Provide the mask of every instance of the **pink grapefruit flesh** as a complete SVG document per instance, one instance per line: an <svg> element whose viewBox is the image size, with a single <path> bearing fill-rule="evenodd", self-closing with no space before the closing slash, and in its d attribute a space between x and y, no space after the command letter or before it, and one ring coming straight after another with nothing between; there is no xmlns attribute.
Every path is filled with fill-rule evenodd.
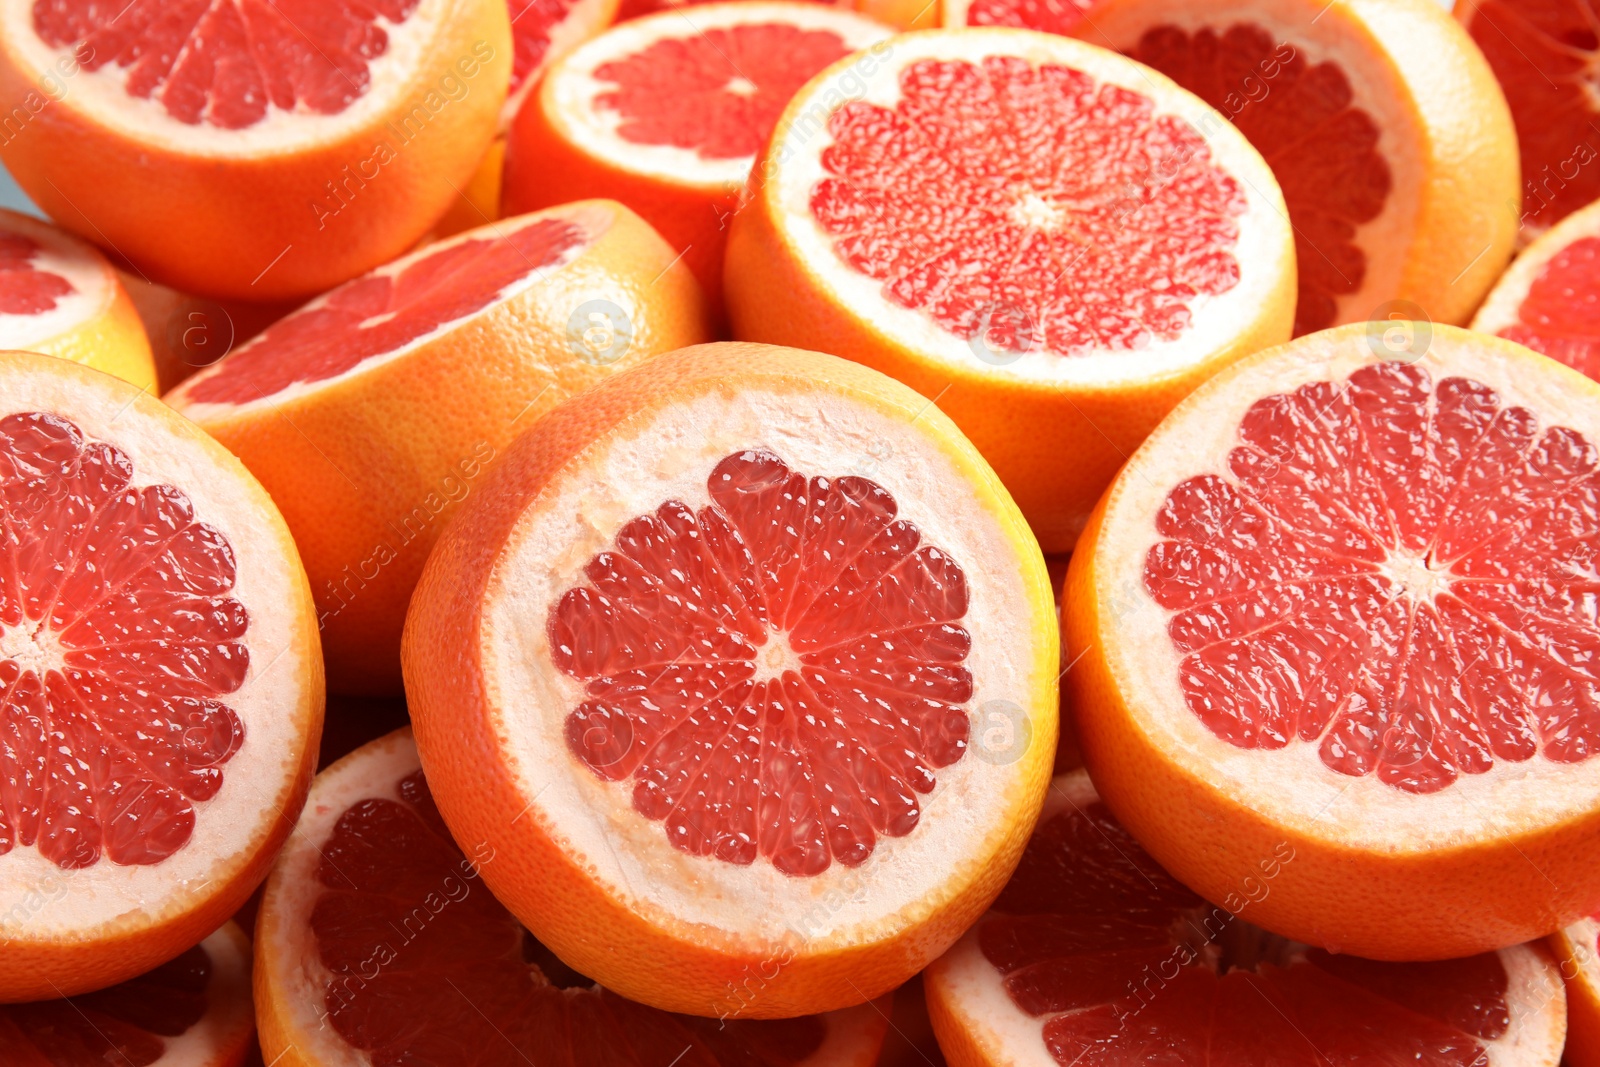
<svg viewBox="0 0 1600 1067"><path fill-rule="evenodd" d="M915 829L936 770L959 761L966 750L972 677L963 665L972 641L960 623L968 604L963 567L900 517L893 496L867 477L807 478L770 451L746 451L724 457L707 480L711 503L697 512L674 500L622 527L613 549L594 556L584 571L589 582L564 593L551 613L551 645L558 668L585 683L587 699L567 717L566 738L574 755L607 781L633 780L634 810L663 823L670 842L688 852L748 866L760 857L788 875L816 875L835 862L857 867L872 854L879 836L901 837Z"/></svg>
<svg viewBox="0 0 1600 1067"><path fill-rule="evenodd" d="M989 348L1017 352L1037 346L1065 357L1099 349L1130 350L1180 338L1190 325L1195 302L1233 289L1241 277L1234 250L1247 200L1239 182L1214 162L1210 148L1195 129L1175 116L1156 113L1151 98L1063 65L993 55L980 62L923 58L900 73L901 98L892 107L859 100L834 110L827 125L834 142L821 155L823 175L810 196L810 211L845 264L882 284L884 298L904 308L919 310L945 331L967 339L982 333Z"/></svg>
<svg viewBox="0 0 1600 1067"><path fill-rule="evenodd" d="M400 350L413 341L465 319L537 280L541 271L559 267L581 253L594 237L569 218L542 218L505 230L501 236L471 236L428 249L346 284L281 320L182 387L188 403L242 404L275 394L292 386L319 382L342 375L368 360Z"/></svg>
<svg viewBox="0 0 1600 1067"><path fill-rule="evenodd" d="M1573 241L1548 260L1532 281L1516 312L1517 321L1498 330L1499 335L1545 354L1594 378L1600 377L1600 236L1586 236Z"/></svg>
<svg viewBox="0 0 1600 1067"><path fill-rule="evenodd" d="M68 419L47 413L22 413L0 418L0 504L8 519L0 551L0 717L7 734L0 756L0 852L32 845L60 868L82 868L105 858L116 864L157 864L187 844L195 824L194 804L213 798L222 787L225 765L244 741L244 726L225 699L243 684L251 661L245 640L251 618L231 592L236 576L233 546L172 484L141 484L129 455L114 445L89 439Z"/></svg>
<svg viewBox="0 0 1600 1067"><path fill-rule="evenodd" d="M0 315L17 316L32 316L56 309L62 298L75 294L78 290L68 279L45 268L38 260L43 251L38 242L23 234L12 232L0 232Z"/></svg>
<svg viewBox="0 0 1600 1067"><path fill-rule="evenodd" d="M1572 580L1592 565L1594 535L1600 528L1600 477L1594 445L1574 430L1544 425L1526 408L1504 405L1493 390L1467 377L1434 378L1418 366L1389 361L1362 368L1342 382L1320 381L1255 402L1239 427L1228 473L1193 476L1172 489L1156 519L1161 540L1148 551L1144 587L1171 616L1167 631L1182 660L1181 684L1188 706L1214 735L1239 748L1270 750L1315 743L1323 764L1344 775L1373 776L1401 790L1428 794L1503 762L1588 760L1600 742L1600 685L1593 673L1600 632Z"/></svg>
<svg viewBox="0 0 1600 1067"><path fill-rule="evenodd" d="M1079 24L1092 6L1092 0L972 0L966 12L966 24L974 26L1001 26L1029 29L1058 34L1066 34Z"/></svg>
<svg viewBox="0 0 1600 1067"><path fill-rule="evenodd" d="M286 112L341 113L364 94L371 82L370 63L388 50L387 27L406 21L420 0L132 0L128 4L106 5L96 0L39 0L33 6L33 26L42 41L54 48L74 48L86 69L99 70L113 64L122 74L128 95L157 102L173 118L187 124L243 130L265 119L271 106Z"/></svg>

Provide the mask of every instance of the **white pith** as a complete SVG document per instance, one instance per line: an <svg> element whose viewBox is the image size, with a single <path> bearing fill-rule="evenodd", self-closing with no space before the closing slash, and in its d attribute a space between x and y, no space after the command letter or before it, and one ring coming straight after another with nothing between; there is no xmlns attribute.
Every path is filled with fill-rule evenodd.
<svg viewBox="0 0 1600 1067"><path fill-rule="evenodd" d="M1110 489L1094 561L1103 609L1096 626L1108 668L1142 731L1180 767L1255 812L1265 812L1294 833L1363 850L1407 854L1489 840L1567 823L1600 805L1600 757L1575 764L1558 764L1540 755L1520 764L1499 759L1484 775L1467 775L1429 795L1404 792L1370 775L1356 777L1335 772L1321 761L1318 742L1293 742L1278 751L1238 748L1216 737L1189 708L1179 684L1179 656L1166 632L1169 614L1153 600L1142 582L1146 551L1160 539L1153 519L1171 487L1202 473L1227 473L1226 454L1238 444L1238 423L1255 400L1315 381L1343 382L1359 367L1378 362L1359 326L1310 337L1218 376L1187 399L1142 446ZM1434 381L1460 375L1486 384L1498 392L1502 408L1519 404L1537 414L1541 428L1563 425L1600 444L1600 390L1585 377L1506 342L1436 325L1427 351L1417 363Z"/></svg>
<svg viewBox="0 0 1600 1067"><path fill-rule="evenodd" d="M1475 314L1470 328L1487 333L1498 333L1520 322L1520 307L1530 288L1548 262L1569 245L1582 238L1600 234L1600 203L1594 203L1574 212L1542 234L1520 253L1497 282Z"/></svg>
<svg viewBox="0 0 1600 1067"><path fill-rule="evenodd" d="M1353 243L1365 253L1367 270L1357 291L1336 297L1337 315L1333 324L1367 320L1382 302L1400 290L1415 232L1423 185L1428 176L1419 148L1428 144L1428 135L1418 124L1406 77L1415 76L1401 57L1382 50L1386 44L1402 48L1405 42L1383 42L1341 5L1318 0L1215 0L1199 5L1176 0L1115 0L1076 28L1078 37L1120 51L1134 49L1145 30L1162 25L1174 25L1191 35L1206 27L1221 33L1236 23L1251 23L1268 32L1275 44L1286 42L1294 46L1309 66L1331 61L1343 69L1352 93L1352 105L1372 116L1379 130L1377 150L1389 165L1392 185L1379 216L1357 227ZM1262 78L1270 94L1273 83Z"/></svg>
<svg viewBox="0 0 1600 1067"><path fill-rule="evenodd" d="M270 329L244 343L223 359L203 369L167 394L163 399L199 423L236 412L289 403L304 396L333 387L346 380L402 357L461 327L551 277L583 255L606 234L616 216L600 202L589 201L491 223L423 247L362 276L395 276L419 260L469 240L504 238L545 219L558 218L574 224L587 236L553 262L533 269L510 282L480 307L414 338L395 349L370 356L338 374L310 381L295 382L275 392L241 403L190 400L195 384L228 372L229 361L271 342ZM320 309L341 290L337 288L312 300L288 317ZM356 328L373 326L394 315L390 313L365 320Z"/></svg>
<svg viewBox="0 0 1600 1067"><path fill-rule="evenodd" d="M1163 76L1112 52L1059 36L1014 29L966 28L905 34L837 64L798 93L778 125L768 156L751 180L752 192L769 198L796 253L831 298L853 317L957 372L974 370L1056 383L1109 384L1177 373L1235 342L1243 325L1254 324L1268 295L1294 267L1287 218L1275 180L1255 149L1204 103ZM833 250L833 241L810 213L811 192L829 173L822 167L821 155L833 142L826 125L828 116L845 102L859 99L891 109L900 101L899 72L912 62L930 58L980 63L990 55L1019 56L1034 64L1059 64L1086 72L1099 83L1116 85L1154 99L1157 113L1174 115L1204 133L1215 164L1237 179L1247 200L1233 252L1241 271L1240 281L1225 293L1191 300L1192 324L1174 341L1154 341L1140 350L1102 349L1066 357L1037 346L998 368L980 365L970 342L941 328L925 310L906 309L883 296L884 283L848 267Z"/></svg>
<svg viewBox="0 0 1600 1067"><path fill-rule="evenodd" d="M258 939L277 1016L290 1027L289 1039L306 1061L324 1067L370 1067L370 1056L348 1044L323 1017L326 985L333 975L320 962L309 918L323 890L316 873L323 857L323 849L341 815L359 800L377 797L399 800L396 783L421 768L409 727L369 743L317 776L298 825L277 863L263 899ZM870 1003L824 1015L828 1031L824 1045L798 1067L871 1067L884 1029L878 1005ZM480 878L461 878L469 894L489 892ZM463 855L492 863L492 855L469 847ZM466 899L452 886L456 904Z"/></svg>
<svg viewBox="0 0 1600 1067"><path fill-rule="evenodd" d="M615 83L596 79L592 74L600 65L630 57L662 39L693 39L712 29L740 25L776 23L836 32L850 48L860 50L891 36L893 29L838 7L792 0L747 0L736 3L717 3L673 8L614 26L549 68L539 102L551 124L588 154L621 169L677 184L739 189L748 177L753 156L725 159L704 159L696 151L669 145L643 144L623 139L617 132L623 118L617 110L595 106L595 97L618 88Z"/></svg>
<svg viewBox="0 0 1600 1067"><path fill-rule="evenodd" d="M1062 1067L1048 1050L1043 1037L1044 1026L1054 1015L1031 1016L1021 1009L1004 989L1002 973L983 955L979 936L987 915L924 973L930 999L936 996L952 1008L955 1024L983 1053L988 1067ZM1508 977L1507 1006L1512 1025L1501 1038L1488 1044L1485 1067L1556 1067L1566 1037L1566 1000L1560 974L1550 956L1537 943L1501 949L1499 955ZM1054 779L1040 826L1070 803L1081 808L1099 799L1085 772L1079 771Z"/></svg>
<svg viewBox="0 0 1600 1067"><path fill-rule="evenodd" d="M168 859L151 866L121 866L103 854L93 866L76 870L60 869L33 846L17 845L0 858L0 942L32 943L93 936L116 923L137 929L176 916L207 895L207 887L243 867L282 814L301 763L305 740L298 732L298 710L306 703L305 680L317 671L310 659L318 650L291 609L303 599L298 562L283 555L288 538L277 540L281 524L264 493L237 468L221 468L215 446L195 432L183 436L133 403L134 389L92 372L68 375L52 369L45 357L0 357L0 417L20 412L49 411L73 422L88 440L105 441L121 449L133 464L135 486L170 483L187 493L198 520L215 526L233 547L238 573L231 595L243 603L251 621L244 640L251 656L246 681L237 691L216 698L236 712L246 734L239 750L222 766L223 784L212 800L191 802L196 817L191 839Z"/></svg>
<svg viewBox="0 0 1600 1067"><path fill-rule="evenodd" d="M126 89L129 69L109 60L99 70L74 69L71 47L51 48L35 33L32 0L6 0L0 8L0 46L10 51L19 67L41 79L49 77L65 87L51 106L71 107L97 125L116 130L142 143L201 158L241 159L303 149L345 138L377 121L409 93L435 87L415 85L417 69L447 22L460 16L460 0L422 0L406 21L395 25L380 17L373 21L387 33L388 44L384 54L367 61L370 80L366 91L342 111L327 116L299 107L289 112L270 104L263 119L243 129L228 129L203 121L192 126L172 116L157 99L132 96Z"/></svg>
<svg viewBox="0 0 1600 1067"><path fill-rule="evenodd" d="M112 269L102 256L86 244L38 220L10 211L0 211L0 232L12 231L32 239L40 247L28 263L33 269L58 274L73 286L74 292L57 298L55 307L37 314L28 315L0 313L0 349L34 349L106 312L115 299L117 286Z"/></svg>
<svg viewBox="0 0 1600 1067"><path fill-rule="evenodd" d="M166 1052L150 1067L217 1067L225 1050L243 1050L251 1039L255 1021L251 993L251 953L249 937L234 923L229 921L201 943L212 963L210 979L206 988L207 1011L200 1021L177 1037L162 1037Z"/></svg>
<svg viewBox="0 0 1600 1067"><path fill-rule="evenodd" d="M576 0L560 21L549 28L547 49L539 64L528 72L522 83L509 94L501 112L502 133L508 129L528 97L537 90L545 71L574 48L604 29L614 14L614 7L605 0ZM528 17L536 11L536 6L528 6L521 17ZM513 39L518 28L513 20Z"/></svg>
<svg viewBox="0 0 1600 1067"><path fill-rule="evenodd" d="M565 718L584 698L582 685L553 666L547 628L551 609L566 590L585 581L580 570L596 552L609 547L621 525L674 499L696 508L708 504L707 477L721 459L743 449L767 447L809 477L860 473L886 488L927 543L945 550L965 570L970 608L961 623L973 637L965 667L973 674L973 712L993 700L1009 701L1025 711L1036 737L1056 702L1039 698L1049 685L1044 648L1055 635L1048 625L1029 625L1025 561L993 513L964 490L966 476L936 441L901 415L828 391L783 392L748 382L737 389L695 396L637 417L574 461L529 507L499 553L494 579L485 596L482 667L508 772L529 804L528 811L610 897L668 929L698 928L710 942L756 953L803 946L807 955L889 937L913 924L928 906L977 875L977 864L1013 824L1026 789L1023 759L1001 766L970 751L952 766L937 770L935 792L923 798L920 824L904 838L879 837L872 855L857 869L836 862L814 878L783 875L763 856L746 867L681 851L669 844L664 825L633 811L630 780L609 784L571 755L564 737Z"/></svg>

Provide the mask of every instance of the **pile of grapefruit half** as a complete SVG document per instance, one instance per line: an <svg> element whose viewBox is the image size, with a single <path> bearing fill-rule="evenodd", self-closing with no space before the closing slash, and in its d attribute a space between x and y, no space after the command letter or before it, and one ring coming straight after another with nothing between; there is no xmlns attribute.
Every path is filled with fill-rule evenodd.
<svg viewBox="0 0 1600 1067"><path fill-rule="evenodd" d="M16 186L0 215L0 1067L1600 1067L1600 12L1586 0L0 0L0 159Z"/></svg>

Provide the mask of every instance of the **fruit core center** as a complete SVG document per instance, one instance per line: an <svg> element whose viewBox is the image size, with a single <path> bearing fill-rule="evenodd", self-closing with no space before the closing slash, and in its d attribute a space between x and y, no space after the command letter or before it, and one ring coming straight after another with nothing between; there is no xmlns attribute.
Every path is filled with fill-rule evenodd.
<svg viewBox="0 0 1600 1067"><path fill-rule="evenodd" d="M802 665L798 655L793 649L785 632L769 629L768 638L757 650L754 663L755 669L755 681L759 683L776 680L789 671L799 672Z"/></svg>
<svg viewBox="0 0 1600 1067"><path fill-rule="evenodd" d="M44 624L32 626L26 623L13 628L0 627L0 659L16 662L23 672L32 672L42 679L49 671L64 672L64 651L55 633Z"/></svg>
<svg viewBox="0 0 1600 1067"><path fill-rule="evenodd" d="M1064 229L1067 221L1067 212L1063 207L1030 190L1021 195L1012 208L1012 218L1020 227L1033 232L1054 233Z"/></svg>
<svg viewBox="0 0 1600 1067"><path fill-rule="evenodd" d="M751 80L742 76L735 76L728 81L724 88L726 92L741 96L753 96L758 90L758 86Z"/></svg>
<svg viewBox="0 0 1600 1067"><path fill-rule="evenodd" d="M1449 592L1450 580L1447 563L1433 559L1431 552L1420 554L1403 550L1393 550L1382 566L1382 572L1396 590L1408 596L1417 603L1432 603L1438 594Z"/></svg>

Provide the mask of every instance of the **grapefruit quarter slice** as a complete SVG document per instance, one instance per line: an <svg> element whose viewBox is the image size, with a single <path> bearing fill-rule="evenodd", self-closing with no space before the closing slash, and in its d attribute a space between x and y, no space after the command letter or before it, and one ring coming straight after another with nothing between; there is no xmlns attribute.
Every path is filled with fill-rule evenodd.
<svg viewBox="0 0 1600 1067"><path fill-rule="evenodd" d="M428 551L459 502L477 491L483 472L508 443L560 400L654 353L711 338L699 287L660 237L628 209L612 201L585 201L488 225L410 254L313 301L167 394L166 400L235 452L273 494L295 535L316 595L331 686L343 692L399 693L399 643L407 602Z"/></svg>
<svg viewBox="0 0 1600 1067"><path fill-rule="evenodd" d="M323 712L322 672L310 591L286 525L260 485L221 446L153 397L119 380L69 361L26 353L2 353L0 368L0 725L0 1002L69 996L132 978L184 951L223 923L258 885L297 816L312 771Z"/></svg>
<svg viewBox="0 0 1600 1067"><path fill-rule="evenodd" d="M140 388L155 390L156 374L150 346L138 314L112 266L96 249L39 220L0 208L0 350L35 351L79 362L122 378Z"/></svg>
<svg viewBox="0 0 1600 1067"><path fill-rule="evenodd" d="M399 255L429 231L465 186L495 135L513 62L506 0L324 0L289 3L217 3L132 0L109 12L96 0L7 0L0 4L0 98L14 104L0 157L30 198L67 229L113 249L164 285L213 297L265 301L312 296Z"/></svg>
<svg viewBox="0 0 1600 1067"><path fill-rule="evenodd" d="M482 873L497 897L566 963L624 995L666 1010L742 1018L789 1017L858 1004L898 987L961 934L999 890L1026 838L1047 785L1057 736L1057 640L1047 576L1035 542L998 480L949 421L912 391L865 367L818 353L727 343L674 352L614 377L551 413L513 446L438 544L414 596L402 650L413 725L436 801L458 840L489 843L499 858Z"/></svg>
<svg viewBox="0 0 1600 1067"><path fill-rule="evenodd" d="M231 921L197 945L144 975L106 989L67 999L0 1007L0 1059L10 1067L73 1067L104 1064L119 1067L239 1067L253 1049L254 1023L251 994L251 955L249 938Z"/></svg>
<svg viewBox="0 0 1600 1067"><path fill-rule="evenodd" d="M1118 55L1065 38L1021 29L921 31L895 39L888 54L844 58L793 97L752 177L750 200L734 217L728 245L726 297L735 338L830 351L889 373L931 399L959 425L1006 483L1047 552L1070 550L1094 503L1126 456L1184 394L1228 362L1290 336L1295 284L1294 245L1277 184L1258 153L1208 106L1164 77Z"/></svg>
<svg viewBox="0 0 1600 1067"><path fill-rule="evenodd" d="M1298 266L1297 336L1342 323L1397 317L1464 324L1507 263L1516 237L1516 129L1488 66L1467 35L1436 0L1267 0L1217 7L1178 0L1106 0L1072 31L1084 40L1124 52L1173 78L1229 118L1262 153L1279 181L1294 228Z"/></svg>
<svg viewBox="0 0 1600 1067"><path fill-rule="evenodd" d="M893 33L889 27L831 5L797 2L749 2L743 0L664 12L618 25L552 65L537 94L521 112L508 143L505 201L508 212L538 209L584 196L609 196L630 205L663 234L715 300L720 302L726 233L754 159L790 98L818 72L858 50L876 47Z"/></svg>
<svg viewBox="0 0 1600 1067"><path fill-rule="evenodd" d="M1600 377L1600 203L1577 210L1547 230L1522 251L1485 300L1472 321L1473 330L1500 335L1557 360L1593 378Z"/></svg>
<svg viewBox="0 0 1600 1067"><path fill-rule="evenodd" d="M1442 963L1381 963L1291 943L1252 926L1253 897L1274 893L1275 874L1297 862L1288 851L1269 857L1229 910L1206 903L1167 874L1120 825L1082 771L1055 779L1039 825L1012 880L993 909L923 976L934 1028L951 1067L1139 1067L1150 1065L1412 1064L1421 1067L1557 1067L1566 1031L1565 999L1555 958L1538 942Z"/></svg>
<svg viewBox="0 0 1600 1067"><path fill-rule="evenodd" d="M1600 47L1594 11L1586 0L1459 0L1452 9L1486 58L1503 91L1517 129L1522 185L1518 202L1523 241L1532 240L1571 213L1600 197L1600 169L1592 165L1600 154L1600 100L1595 94L1591 75Z"/></svg>
<svg viewBox="0 0 1600 1067"><path fill-rule="evenodd" d="M1250 921L1293 939L1371 958L1426 960L1468 955L1546 936L1600 903L1600 684L1590 652L1600 640L1588 605L1600 511L1600 384L1516 344L1454 327L1414 323L1337 327L1256 356L1197 389L1152 435L1106 494L1068 572L1064 601L1075 723L1085 763L1110 808L1166 869L1209 899L1223 901L1280 848L1293 851Z"/></svg>
<svg viewBox="0 0 1600 1067"><path fill-rule="evenodd" d="M674 1015L630 1002L561 963L491 896L481 875L506 859L481 842L462 850L438 816L409 729L371 742L319 774L300 825L268 883L259 920L255 983L264 1059L277 1067L357 1067L397 1063L474 1064L495 1067L531 1064L638 1065L689 1067L873 1067L888 1026L892 997L825 1014L786 1020L711 1019Z"/></svg>

